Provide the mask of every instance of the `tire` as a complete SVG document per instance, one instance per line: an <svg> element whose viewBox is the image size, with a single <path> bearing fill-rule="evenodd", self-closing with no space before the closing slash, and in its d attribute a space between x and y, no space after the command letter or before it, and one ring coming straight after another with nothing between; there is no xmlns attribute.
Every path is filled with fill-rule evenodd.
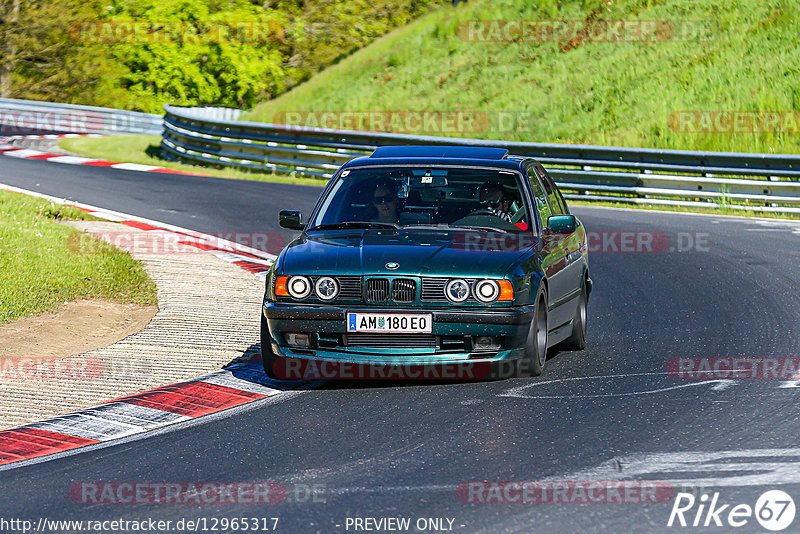
<svg viewBox="0 0 800 534"><path fill-rule="evenodd" d="M562 347L566 350L576 351L585 349L586 345L587 313L587 299L585 283L581 288L581 292L573 321L573 328L571 336L562 342Z"/></svg>
<svg viewBox="0 0 800 534"><path fill-rule="evenodd" d="M261 321L261 351L263 368L267 377L274 379L278 379L273 370L277 357L272 350L272 340L269 331L267 321L262 312Z"/></svg>
<svg viewBox="0 0 800 534"><path fill-rule="evenodd" d="M547 319L546 294L542 292L539 296L535 307L534 316L531 321L525 353L525 359L519 362L521 366L527 365L527 372L519 372L520 375L538 376L542 373L547 357L547 348L548 334ZM520 367L520 371L524 371L524 368Z"/></svg>

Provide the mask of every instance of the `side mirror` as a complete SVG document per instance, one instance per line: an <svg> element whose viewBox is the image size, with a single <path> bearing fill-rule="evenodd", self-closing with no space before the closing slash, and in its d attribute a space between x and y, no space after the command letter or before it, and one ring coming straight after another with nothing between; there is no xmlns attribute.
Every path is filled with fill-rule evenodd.
<svg viewBox="0 0 800 534"><path fill-rule="evenodd" d="M574 215L551 215L547 222L549 230L555 233L561 233L566 234L574 232L577 225L577 221Z"/></svg>
<svg viewBox="0 0 800 534"><path fill-rule="evenodd" d="M279 225L283 228L295 230L303 230L304 226L302 219L303 217L302 212L291 210L281 210L279 214Z"/></svg>

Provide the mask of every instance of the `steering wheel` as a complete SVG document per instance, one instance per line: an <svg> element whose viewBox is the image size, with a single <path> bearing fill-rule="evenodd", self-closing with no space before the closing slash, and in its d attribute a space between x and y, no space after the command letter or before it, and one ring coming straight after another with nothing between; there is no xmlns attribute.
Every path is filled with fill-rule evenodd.
<svg viewBox="0 0 800 534"><path fill-rule="evenodd" d="M514 224L518 223L524 217L525 213L524 206L514 201L510 208L512 214L511 217L511 222Z"/></svg>
<svg viewBox="0 0 800 534"><path fill-rule="evenodd" d="M476 210L467 214L464 218L475 216L497 216L497 214L489 209L485 208L481 208L481 209Z"/></svg>

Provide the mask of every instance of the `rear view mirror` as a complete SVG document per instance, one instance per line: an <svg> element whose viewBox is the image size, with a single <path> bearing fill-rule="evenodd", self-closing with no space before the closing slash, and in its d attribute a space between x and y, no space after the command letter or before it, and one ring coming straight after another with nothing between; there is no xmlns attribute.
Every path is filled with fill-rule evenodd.
<svg viewBox="0 0 800 534"><path fill-rule="evenodd" d="M304 230L304 225L302 221L302 212L291 210L281 210L279 214L279 225L283 228L295 230Z"/></svg>
<svg viewBox="0 0 800 534"><path fill-rule="evenodd" d="M571 233L575 231L577 223L576 219L574 215L553 215L548 218L547 222L549 230L555 233Z"/></svg>

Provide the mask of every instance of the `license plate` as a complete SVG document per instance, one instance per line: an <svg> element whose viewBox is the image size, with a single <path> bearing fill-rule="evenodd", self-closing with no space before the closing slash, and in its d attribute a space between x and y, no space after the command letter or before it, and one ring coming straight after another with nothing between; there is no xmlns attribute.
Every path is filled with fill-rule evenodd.
<svg viewBox="0 0 800 534"><path fill-rule="evenodd" d="M348 313L347 330L349 332L392 333L432 333L432 314L387 314L365 313Z"/></svg>

